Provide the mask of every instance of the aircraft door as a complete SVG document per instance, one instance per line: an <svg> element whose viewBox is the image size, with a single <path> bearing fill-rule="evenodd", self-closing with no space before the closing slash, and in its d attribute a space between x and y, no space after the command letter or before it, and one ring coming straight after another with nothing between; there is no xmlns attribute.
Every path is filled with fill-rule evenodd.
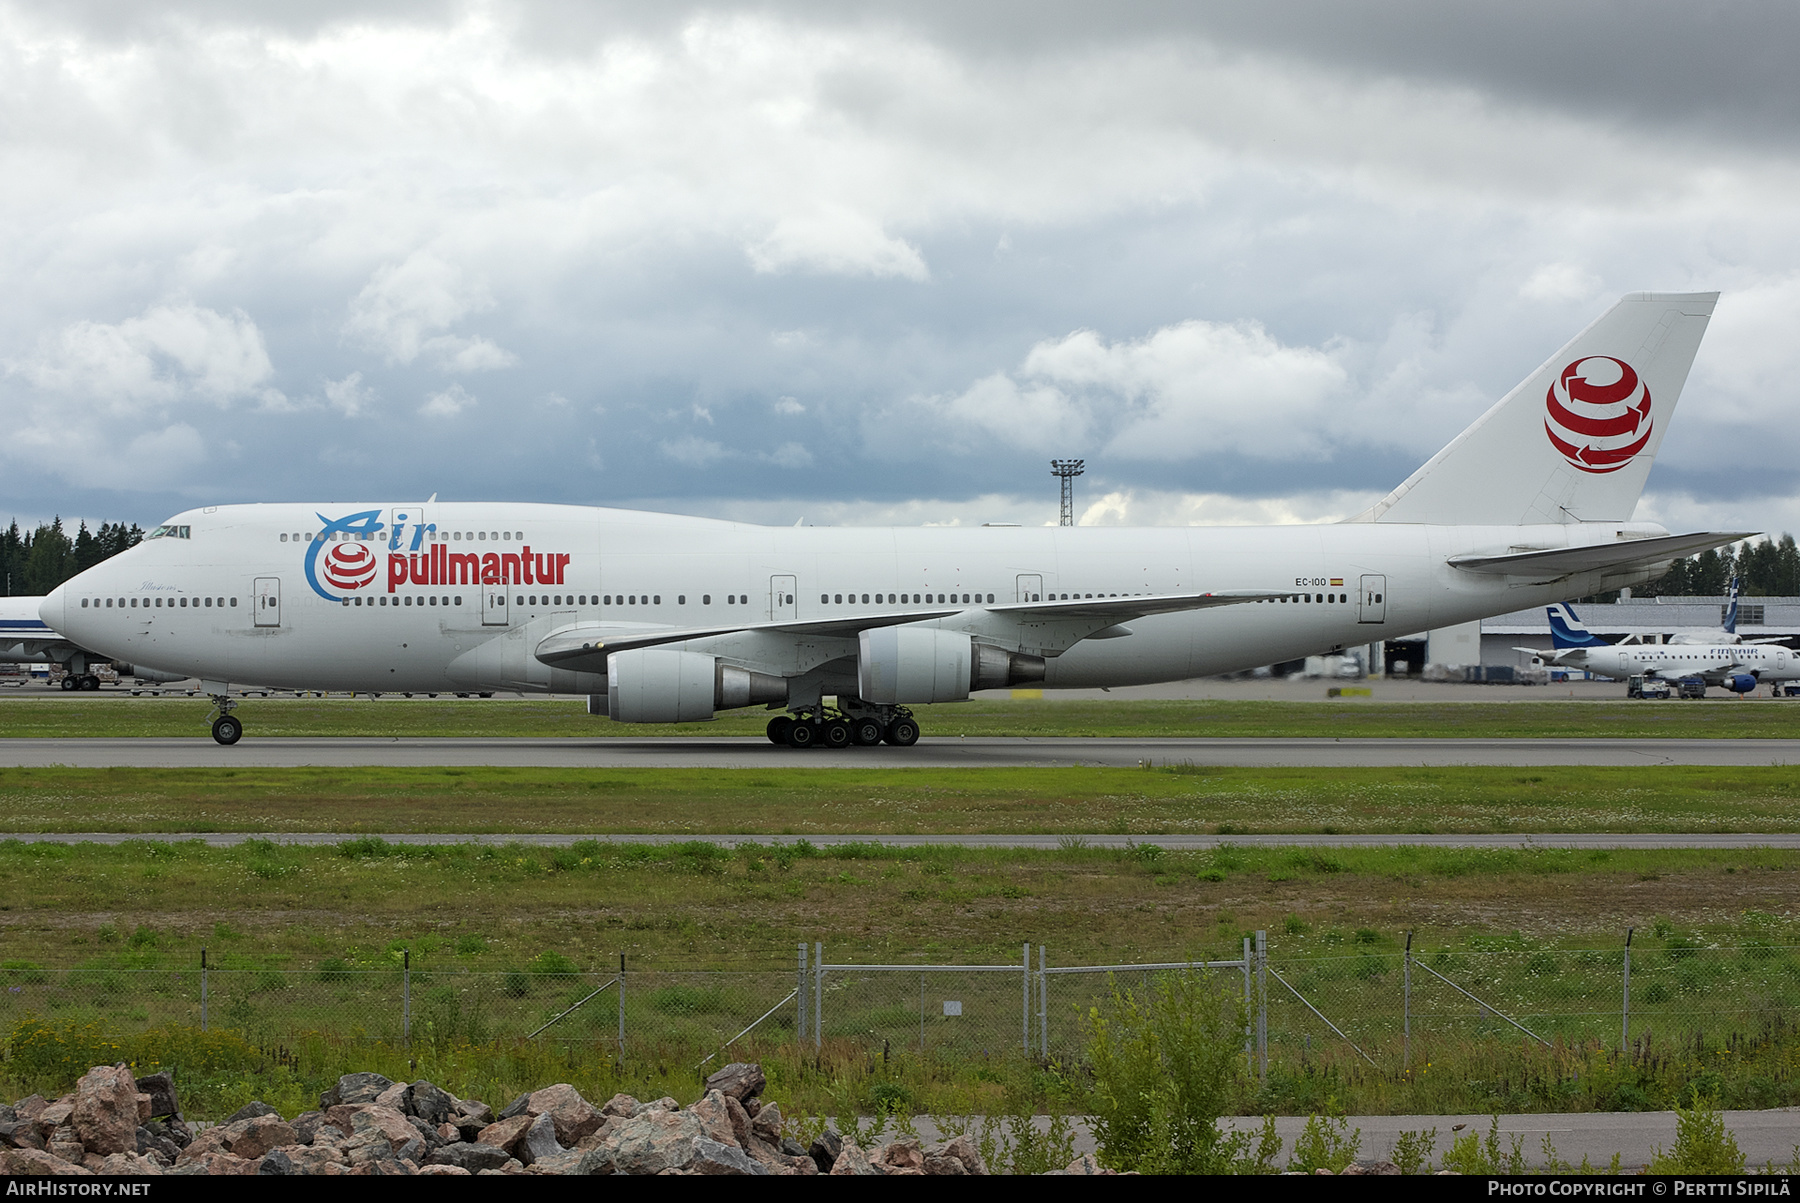
<svg viewBox="0 0 1800 1203"><path fill-rule="evenodd" d="M255 605L253 623L257 627L279 627L281 623L281 612L280 583L279 578L256 578L254 582Z"/></svg>
<svg viewBox="0 0 1800 1203"><path fill-rule="evenodd" d="M491 584L483 587L482 622L484 626L507 626L509 622L508 594L506 586L498 584Z"/></svg>
<svg viewBox="0 0 1800 1203"><path fill-rule="evenodd" d="M1385 575L1362 575L1361 580L1361 591L1359 597L1359 623L1370 624L1385 623Z"/></svg>
<svg viewBox="0 0 1800 1203"><path fill-rule="evenodd" d="M790 575L776 575L770 577L769 604L768 618L772 621L797 620L797 577Z"/></svg>
<svg viewBox="0 0 1800 1203"><path fill-rule="evenodd" d="M1028 575L1021 574L1017 576L1017 600L1021 602L1042 601L1042 576L1034 574Z"/></svg>

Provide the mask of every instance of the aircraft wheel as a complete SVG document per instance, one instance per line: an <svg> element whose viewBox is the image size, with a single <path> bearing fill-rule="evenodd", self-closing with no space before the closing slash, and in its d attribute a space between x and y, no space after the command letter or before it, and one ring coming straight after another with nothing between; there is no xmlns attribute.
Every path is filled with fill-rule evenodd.
<svg viewBox="0 0 1800 1203"><path fill-rule="evenodd" d="M835 719L825 723L822 733L822 741L825 746L835 749L845 748L852 744L853 734L850 723L842 719Z"/></svg>
<svg viewBox="0 0 1800 1203"><path fill-rule="evenodd" d="M73 691L77 690L79 686L78 679L72 675L65 675L62 679L60 687L65 691Z"/></svg>
<svg viewBox="0 0 1800 1203"><path fill-rule="evenodd" d="M850 724L853 743L859 746L871 746L879 744L884 734L883 725L871 716L852 720Z"/></svg>
<svg viewBox="0 0 1800 1203"><path fill-rule="evenodd" d="M241 722L231 715L222 715L212 723L212 736L220 745L229 746L235 744L241 737L243 728Z"/></svg>
<svg viewBox="0 0 1800 1203"><path fill-rule="evenodd" d="M80 684L81 689L87 691L98 691L101 683L98 677L90 674L82 677Z"/></svg>
<svg viewBox="0 0 1800 1203"><path fill-rule="evenodd" d="M920 735L920 730L916 722L910 718L902 717L894 720L888 725L885 737L888 743L894 746L907 747L915 745Z"/></svg>
<svg viewBox="0 0 1800 1203"><path fill-rule="evenodd" d="M781 715L771 719L767 725L766 730L767 737L772 744L781 745L788 743L788 729L792 726L794 721L790 716Z"/></svg>
<svg viewBox="0 0 1800 1203"><path fill-rule="evenodd" d="M791 721L786 731L786 741L789 746L795 748L807 748L815 746L819 739L819 727L811 722L802 720L800 721Z"/></svg>

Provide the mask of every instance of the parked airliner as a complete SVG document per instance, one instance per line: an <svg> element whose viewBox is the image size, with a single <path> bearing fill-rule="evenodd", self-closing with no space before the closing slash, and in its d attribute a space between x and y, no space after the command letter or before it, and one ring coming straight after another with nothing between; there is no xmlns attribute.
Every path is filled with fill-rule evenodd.
<svg viewBox="0 0 1800 1203"><path fill-rule="evenodd" d="M908 705L966 699L971 691L1029 683L1055 689L1149 683L1231 672L1654 579L1676 558L1742 538L1741 532L1677 534L1631 518L1718 295L1640 293L1623 298L1370 510L1340 524L1251 528L773 528L671 515L545 504L387 501L209 506L175 515L137 546L77 576L47 598L40 614L59 633L113 657L199 678L218 706L212 734L227 745L243 731L227 692L230 681L294 688L381 691L525 691L588 694L590 711L624 722L688 722L751 704L775 709L769 739L794 746L915 742L920 731Z"/></svg>
<svg viewBox="0 0 1800 1203"><path fill-rule="evenodd" d="M1568 604L1560 603L1547 607L1554 652L1541 654L1546 662L1621 680L1636 675L1673 681L1698 676L1710 686L1719 686L1739 694L1749 693L1763 683L1800 679L1800 656L1775 643L1726 643L1610 644L1590 631Z"/></svg>

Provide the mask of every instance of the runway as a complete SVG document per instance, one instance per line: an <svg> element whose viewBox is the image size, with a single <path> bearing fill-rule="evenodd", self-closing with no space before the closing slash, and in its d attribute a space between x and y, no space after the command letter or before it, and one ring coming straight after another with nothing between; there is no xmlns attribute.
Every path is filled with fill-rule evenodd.
<svg viewBox="0 0 1800 1203"><path fill-rule="evenodd" d="M403 833L250 831L121 833L101 832L0 834L0 842L117 845L133 841L172 843L197 841L211 847L233 847L255 839L296 846L327 846L358 839L379 839L389 843L422 846L472 845L566 847L581 842L666 845L696 842L731 847L743 844L790 845L805 841L819 847L856 844L895 848L946 846L1047 850L1151 845L1174 851L1209 850L1220 846L1344 848L1407 846L1452 849L1800 849L1800 833L1688 834L1684 833L1374 834L1169 835L1165 834L961 834L957 835L826 833L774 834L456 832L407 832Z"/></svg>
<svg viewBox="0 0 1800 1203"><path fill-rule="evenodd" d="M167 768L395 767L694 768L946 768L1182 765L1259 767L1622 766L1684 765L1730 767L1800 765L1800 739L1491 739L925 738L912 748L878 747L797 751L756 738L677 737L636 739L446 738L257 738L251 734L231 748L203 738L0 739L0 767Z"/></svg>

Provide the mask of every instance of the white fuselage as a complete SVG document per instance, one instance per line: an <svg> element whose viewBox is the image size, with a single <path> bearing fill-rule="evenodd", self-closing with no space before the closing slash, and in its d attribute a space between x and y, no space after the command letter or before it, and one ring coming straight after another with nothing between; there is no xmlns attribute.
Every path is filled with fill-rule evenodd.
<svg viewBox="0 0 1800 1203"><path fill-rule="evenodd" d="M532 653L545 638L581 623L624 634L932 610L937 627L981 632L1000 618L982 608L995 601L1240 590L1281 591L1282 598L1144 617L1079 642L1048 661L1046 687L1073 688L1171 681L1244 669L1545 604L1601 587L1597 571L1540 580L1470 573L1447 565L1448 556L1665 533L1648 525L1446 526L1374 523L1248 528L773 528L671 515L541 504L432 503L423 505L242 505L194 510L169 520L175 534L153 538L79 575L48 598L41 616L65 636L112 657L209 681L334 690L605 692L604 674L550 668ZM788 679L824 671L826 689L855 688L857 639L751 630L712 635L681 646ZM361 514L361 534L341 529Z"/></svg>
<svg viewBox="0 0 1800 1203"><path fill-rule="evenodd" d="M1723 684L1730 677L1748 675L1762 682L1800 679L1800 657L1782 646L1753 644L1701 646L1690 644L1613 646L1571 649L1557 655L1555 662L1619 680L1639 674L1675 680L1685 677L1702 677L1711 685Z"/></svg>

